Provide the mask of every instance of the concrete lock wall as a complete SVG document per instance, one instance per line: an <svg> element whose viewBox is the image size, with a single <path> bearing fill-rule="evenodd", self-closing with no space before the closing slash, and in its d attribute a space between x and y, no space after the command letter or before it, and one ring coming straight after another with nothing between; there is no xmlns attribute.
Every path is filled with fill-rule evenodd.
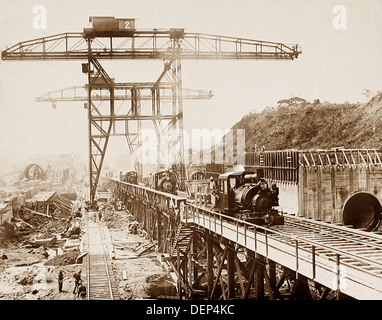
<svg viewBox="0 0 382 320"><path fill-rule="evenodd" d="M300 166L299 170L298 197L299 208L298 209L298 215L327 222L343 224L343 211L344 205L348 199L360 192L370 194L370 199L377 199L380 204L382 200L382 170L381 166L359 165L347 166L320 166L312 167Z"/></svg>
<svg viewBox="0 0 382 320"><path fill-rule="evenodd" d="M298 186L296 183L284 182L275 182L279 188L279 206L280 210L289 214L294 214L294 215L298 213L299 204L298 203Z"/></svg>

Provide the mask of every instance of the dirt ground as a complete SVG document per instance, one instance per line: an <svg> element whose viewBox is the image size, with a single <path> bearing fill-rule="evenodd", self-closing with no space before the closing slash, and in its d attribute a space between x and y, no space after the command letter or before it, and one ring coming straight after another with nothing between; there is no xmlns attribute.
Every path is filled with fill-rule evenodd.
<svg viewBox="0 0 382 320"><path fill-rule="evenodd" d="M33 250L25 248L18 248L16 245L9 245L0 247L0 255L6 255L6 259L0 258L0 300L74 300L79 299L76 295L72 293L74 286L74 281L73 274L81 269L81 264L70 264L63 266L56 266L44 265L44 263L51 261L49 256L47 260L42 254L42 249L38 248ZM64 273L63 292L58 292L58 274L61 269Z"/></svg>
<svg viewBox="0 0 382 320"><path fill-rule="evenodd" d="M45 251L43 246L34 248L25 244L21 239L0 243L0 300L80 300L77 295L72 293L74 286L73 274L82 269L82 264L75 262L76 257L81 253L77 250L71 250L62 253L59 248L47 250L50 256L44 256ZM118 285L121 300L133 300L155 298L162 296L172 296L176 294L171 278L160 262L160 254L156 252L154 243L147 239L147 234L137 222L133 221L132 216L123 211L111 211L102 218L109 229L114 250L114 259L112 259L112 267L115 279ZM63 292L58 292L58 274L61 269L64 273ZM137 255L146 248L150 248L140 255Z"/></svg>
<svg viewBox="0 0 382 320"><path fill-rule="evenodd" d="M160 262L160 253L155 252L155 245L140 255L137 255L144 249L149 247L154 243L147 239L147 235L145 231L141 230L138 223L132 220L132 216L122 211L114 211L111 217L105 216L105 221L109 229L114 249L115 259L112 260L112 264L113 272L118 284L121 300L154 299L163 296L171 296L176 295L175 286L168 272Z"/></svg>
<svg viewBox="0 0 382 320"><path fill-rule="evenodd" d="M33 215L26 220L19 219L23 224L25 220L30 224L19 233L10 237L4 239L0 244L0 300L75 300L78 298L72 293L74 286L74 281L73 274L81 269L83 265L76 263L76 259L80 253L78 249L74 248L70 248L64 252L62 250L64 243L67 238L63 238L58 241L46 247L42 244L37 244L34 239L43 239L55 236L59 237L66 229L70 224L67 219L63 218L48 219L44 217ZM61 269L64 273L63 292L58 292L58 274ZM73 219L71 223L76 223L76 219Z"/></svg>
<svg viewBox="0 0 382 320"><path fill-rule="evenodd" d="M149 252L138 257L136 255L136 251L132 249L142 244L145 245L151 243L138 235L129 234L126 239L126 231L122 230L110 230L111 236L114 241L118 239L123 239L126 245L124 250L115 249L117 255L115 260L112 261L113 272L119 283L118 286L121 299L126 300L148 299L155 298L161 295L171 296L175 294L173 289L172 280L164 268L159 261L161 255L156 252Z"/></svg>

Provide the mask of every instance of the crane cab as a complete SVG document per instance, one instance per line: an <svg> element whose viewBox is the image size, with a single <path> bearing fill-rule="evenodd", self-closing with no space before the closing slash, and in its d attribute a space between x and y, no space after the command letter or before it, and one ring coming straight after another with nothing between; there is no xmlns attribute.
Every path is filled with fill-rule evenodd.
<svg viewBox="0 0 382 320"><path fill-rule="evenodd" d="M106 37L112 36L116 37L121 36L129 36L134 34L135 30L135 19L127 18L118 18L107 16L93 16L89 18L90 28L84 28L84 32L87 36Z"/></svg>

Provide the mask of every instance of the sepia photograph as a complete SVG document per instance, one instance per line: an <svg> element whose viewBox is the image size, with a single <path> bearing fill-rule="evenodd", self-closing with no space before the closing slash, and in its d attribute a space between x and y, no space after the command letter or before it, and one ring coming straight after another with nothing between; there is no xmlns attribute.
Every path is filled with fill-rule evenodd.
<svg viewBox="0 0 382 320"><path fill-rule="evenodd" d="M0 0L0 252L0 300L109 300L146 301L138 315L176 317L213 316L239 316L245 311L234 303L243 303L249 311L257 301L382 300L382 0L206 0Z"/></svg>

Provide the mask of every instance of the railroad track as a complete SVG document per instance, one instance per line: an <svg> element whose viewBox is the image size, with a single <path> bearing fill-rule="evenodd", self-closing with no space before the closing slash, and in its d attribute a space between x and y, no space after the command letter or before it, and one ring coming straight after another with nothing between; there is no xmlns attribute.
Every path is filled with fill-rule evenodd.
<svg viewBox="0 0 382 320"><path fill-rule="evenodd" d="M298 248L310 250L312 245L316 245L315 252L330 259L335 259L341 254L341 264L351 266L376 276L382 277L382 235L342 226L303 218L284 215L285 220L285 224L281 226L272 226L271 229L277 231L277 234L272 234L272 238L278 239L279 241L290 242L290 235L302 240Z"/></svg>
<svg viewBox="0 0 382 320"><path fill-rule="evenodd" d="M120 298L117 286L114 280L111 265L111 260L106 246L105 239L104 227L100 226L99 223L92 221L93 220L91 213L88 217L87 230L87 246L88 252L85 264L87 283L87 296L88 300L119 300Z"/></svg>

